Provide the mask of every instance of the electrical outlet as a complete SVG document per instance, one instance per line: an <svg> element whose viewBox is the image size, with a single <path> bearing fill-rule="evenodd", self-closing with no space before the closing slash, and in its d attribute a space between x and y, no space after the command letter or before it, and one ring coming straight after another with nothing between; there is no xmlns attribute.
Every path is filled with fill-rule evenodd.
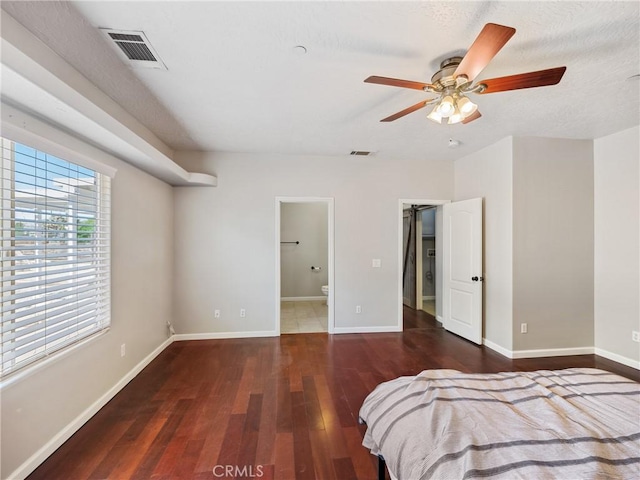
<svg viewBox="0 0 640 480"><path fill-rule="evenodd" d="M521 323L521 334L526 334L528 330L528 328L527 323Z"/></svg>
<svg viewBox="0 0 640 480"><path fill-rule="evenodd" d="M215 309L214 312L214 318L220 318L221 313L219 309Z"/></svg>
<svg viewBox="0 0 640 480"><path fill-rule="evenodd" d="M126 344L121 344L121 348L120 353L121 353L121 357L124 357L126 353Z"/></svg>
<svg viewBox="0 0 640 480"><path fill-rule="evenodd" d="M360 314L362 311L361 307L362 306L358 305L355 310L356 312L356 314Z"/></svg>
<svg viewBox="0 0 640 480"><path fill-rule="evenodd" d="M632 340L635 342L639 342L640 344L640 332L638 331L632 331Z"/></svg>
<svg viewBox="0 0 640 480"><path fill-rule="evenodd" d="M240 308L240 317L246 317L246 311L243 307L241 310Z"/></svg>

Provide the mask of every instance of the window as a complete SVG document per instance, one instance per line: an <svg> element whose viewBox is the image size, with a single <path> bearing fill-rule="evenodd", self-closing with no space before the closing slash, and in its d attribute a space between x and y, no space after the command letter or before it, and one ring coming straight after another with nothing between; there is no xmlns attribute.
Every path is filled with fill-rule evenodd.
<svg viewBox="0 0 640 480"><path fill-rule="evenodd" d="M5 376L108 328L110 321L110 177L21 144L0 138L2 149L2 167L0 171L0 227L2 232L1 259L1 376Z"/></svg>

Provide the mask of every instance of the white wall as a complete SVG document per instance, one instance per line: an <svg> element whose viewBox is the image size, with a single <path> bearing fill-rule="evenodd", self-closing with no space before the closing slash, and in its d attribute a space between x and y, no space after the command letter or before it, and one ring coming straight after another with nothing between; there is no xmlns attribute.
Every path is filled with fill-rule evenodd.
<svg viewBox="0 0 640 480"><path fill-rule="evenodd" d="M303 203L290 203L286 202L281 204L281 242L300 242L299 244L291 243L281 243L281 297L285 298L304 297L323 297L321 287L328 284L328 207L326 203L307 202ZM311 266L321 267L321 270L312 270Z"/></svg>
<svg viewBox="0 0 640 480"><path fill-rule="evenodd" d="M462 200L479 197L484 197L483 208L484 256L483 260L485 281L483 295L484 317L484 339L504 349L511 350L512 344L513 274L512 269L512 231L513 227L512 210L513 199L512 184L512 138L508 137L484 149L455 161L455 200Z"/></svg>
<svg viewBox="0 0 640 480"><path fill-rule="evenodd" d="M631 331L640 331L640 142L640 126L594 140L595 214L595 345L600 352L619 360L630 360L630 364L640 367L640 344L631 341Z"/></svg>
<svg viewBox="0 0 640 480"><path fill-rule="evenodd" d="M275 196L300 196L334 197L335 203L335 329L386 330L397 328L398 262L398 199L403 198L450 199L453 191L453 170L450 162L430 161L401 161L375 157L364 158L342 157L308 157L228 153L210 154L184 152L178 159L184 167L218 175L218 188L177 188L175 194L176 249L175 270L175 300L177 333L217 335L232 332L275 332ZM372 258L381 258L382 268L372 268ZM213 309L220 309L222 314L218 320L213 317ZM246 308L246 318L239 318L239 308ZM355 305L362 305L362 314L355 314Z"/></svg>
<svg viewBox="0 0 640 480"><path fill-rule="evenodd" d="M0 393L1 413L1 467L0 478L6 478L112 388L129 372L167 339L166 322L172 318L173 201L172 187L122 162L116 162L118 172L112 183L112 322L110 331L26 377L4 387ZM120 358L120 346L126 343L126 357Z"/></svg>
<svg viewBox="0 0 640 480"><path fill-rule="evenodd" d="M515 137L513 147L513 294L514 350L528 350L558 348L593 347L593 141L581 140L523 137ZM528 323L528 333L520 334L520 323Z"/></svg>

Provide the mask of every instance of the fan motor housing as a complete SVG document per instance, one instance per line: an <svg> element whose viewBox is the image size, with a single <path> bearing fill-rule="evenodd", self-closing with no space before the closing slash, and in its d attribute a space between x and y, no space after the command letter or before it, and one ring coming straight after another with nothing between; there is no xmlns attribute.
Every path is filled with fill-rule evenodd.
<svg viewBox="0 0 640 480"><path fill-rule="evenodd" d="M440 65L440 70L433 75L431 79L431 83L441 88L442 89L456 85L456 81L453 75L463 58L459 56L448 58L442 61Z"/></svg>

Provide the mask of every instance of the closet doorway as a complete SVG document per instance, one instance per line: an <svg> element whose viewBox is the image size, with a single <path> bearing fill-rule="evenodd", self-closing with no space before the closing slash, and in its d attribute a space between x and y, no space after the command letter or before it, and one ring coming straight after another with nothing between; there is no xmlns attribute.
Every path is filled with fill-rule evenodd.
<svg viewBox="0 0 640 480"><path fill-rule="evenodd" d="M277 197L276 203L276 328L281 334L296 333L333 332L334 323L333 316L333 270L334 258L333 237L334 211L332 198L304 197Z"/></svg>
<svg viewBox="0 0 640 480"><path fill-rule="evenodd" d="M399 288L400 292L399 323L403 328L417 328L437 321L442 323L441 309L442 287L442 258L440 249L442 234L442 205L448 201L407 199L400 201L401 234L399 250Z"/></svg>

